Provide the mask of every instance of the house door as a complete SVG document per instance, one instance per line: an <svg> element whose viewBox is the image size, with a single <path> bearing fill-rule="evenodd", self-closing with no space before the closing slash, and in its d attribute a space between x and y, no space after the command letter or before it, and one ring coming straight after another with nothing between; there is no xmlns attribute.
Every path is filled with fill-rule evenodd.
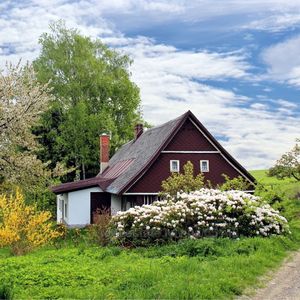
<svg viewBox="0 0 300 300"><path fill-rule="evenodd" d="M99 192L91 192L91 197L90 195L91 203L91 222L89 223L93 224L94 222L94 214L98 212L108 211L108 213L110 213L111 207L111 194L107 193Z"/></svg>

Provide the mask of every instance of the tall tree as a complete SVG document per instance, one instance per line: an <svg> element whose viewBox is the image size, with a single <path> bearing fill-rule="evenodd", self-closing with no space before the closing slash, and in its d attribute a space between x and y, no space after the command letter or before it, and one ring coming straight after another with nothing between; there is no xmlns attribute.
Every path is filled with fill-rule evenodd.
<svg viewBox="0 0 300 300"><path fill-rule="evenodd" d="M20 64L14 66L10 64L0 75L0 177L2 182L21 185L23 188L35 185L44 178L49 176L46 165L36 158L36 153L38 146L35 137L31 131L31 126L37 123L41 115L46 109L48 104L52 98L49 94L49 88L47 84L41 84L37 83L34 71L32 67L28 65L21 67Z"/></svg>
<svg viewBox="0 0 300 300"><path fill-rule="evenodd" d="M281 156L281 157L272 168L269 169L269 176L275 176L280 179L289 178L293 178L297 180L298 181L300 181L300 146L297 142L296 144L292 149ZM300 142L300 138L295 141Z"/></svg>
<svg viewBox="0 0 300 300"><path fill-rule="evenodd" d="M111 128L112 126L106 118L104 114L101 117L101 111L97 114L90 114L85 101L79 101L75 106L70 108L66 116L65 120L61 125L61 134L58 138L58 144L65 148L65 156L68 160L73 161L76 168L76 178L79 179L81 173L84 180L87 173L86 166L94 165L94 156L90 157L90 152L95 150L97 156L98 142L98 132L107 128ZM98 162L100 158L96 157L97 168L96 173L98 170Z"/></svg>
<svg viewBox="0 0 300 300"><path fill-rule="evenodd" d="M139 89L130 79L129 67L132 62L129 57L109 48L98 40L93 40L80 34L77 30L66 28L63 21L50 24L51 33L43 33L39 41L42 47L41 54L34 62L34 67L37 73L38 80L42 83L50 81L50 85L53 89L52 91L56 98L50 109L43 117L43 125L35 130L40 136L47 153L51 153L53 160L66 160L70 166L75 163L83 179L84 169L94 170L98 169L98 146L99 140L97 136L105 131L111 133L112 139L111 147L112 153L118 147L133 137L133 125L141 119ZM53 115L59 116L56 123L52 122ZM51 140L54 134L55 139ZM91 176L96 174L87 174Z"/></svg>

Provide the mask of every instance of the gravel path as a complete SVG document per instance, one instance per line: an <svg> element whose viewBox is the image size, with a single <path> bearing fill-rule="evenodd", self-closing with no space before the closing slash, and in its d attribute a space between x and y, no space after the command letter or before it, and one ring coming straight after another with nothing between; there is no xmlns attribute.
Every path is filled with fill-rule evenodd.
<svg viewBox="0 0 300 300"><path fill-rule="evenodd" d="M300 299L300 252L298 252L292 256L291 259L287 260L273 276L271 280L267 283L266 287L258 290L256 294L252 297L246 297L244 296L238 299L245 300L247 299L252 300L296 300Z"/></svg>

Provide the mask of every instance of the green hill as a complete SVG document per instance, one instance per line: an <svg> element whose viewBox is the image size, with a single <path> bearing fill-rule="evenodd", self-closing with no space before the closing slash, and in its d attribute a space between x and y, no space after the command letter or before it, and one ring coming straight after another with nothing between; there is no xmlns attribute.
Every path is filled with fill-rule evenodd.
<svg viewBox="0 0 300 300"><path fill-rule="evenodd" d="M266 187L270 187L274 189L278 189L280 192L284 192L288 195L287 196L291 197L299 193L300 195L300 182L299 182L292 178L280 179L273 177L268 176L267 173L268 170L254 170L249 172L255 177L258 182L266 186Z"/></svg>

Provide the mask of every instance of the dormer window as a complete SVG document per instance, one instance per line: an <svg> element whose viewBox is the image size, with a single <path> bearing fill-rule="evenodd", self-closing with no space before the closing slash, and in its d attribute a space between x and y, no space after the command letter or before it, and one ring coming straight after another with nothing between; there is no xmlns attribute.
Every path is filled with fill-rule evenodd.
<svg viewBox="0 0 300 300"><path fill-rule="evenodd" d="M179 160L170 160L170 172L179 172L180 167L179 162Z"/></svg>
<svg viewBox="0 0 300 300"><path fill-rule="evenodd" d="M200 170L202 173L207 172L209 172L209 161L207 160L200 160Z"/></svg>

